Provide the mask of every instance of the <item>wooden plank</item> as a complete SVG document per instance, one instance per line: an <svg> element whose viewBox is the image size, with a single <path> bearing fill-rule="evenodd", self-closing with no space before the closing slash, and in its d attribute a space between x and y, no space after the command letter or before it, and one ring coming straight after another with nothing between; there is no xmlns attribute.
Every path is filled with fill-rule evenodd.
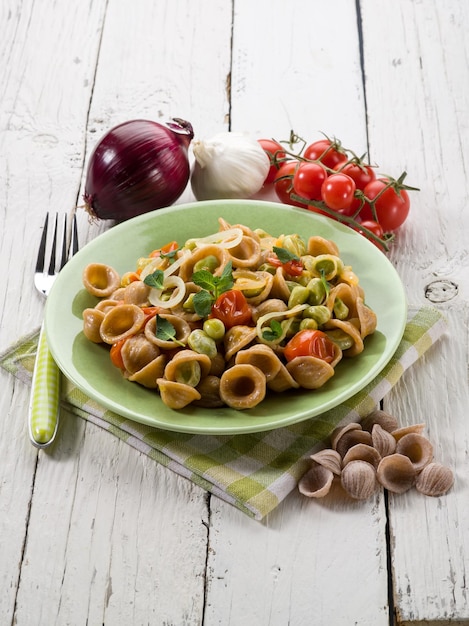
<svg viewBox="0 0 469 626"><path fill-rule="evenodd" d="M381 493L374 499L360 504L344 503L343 498L331 496L320 502L307 500L295 492L262 523L254 523L212 497L212 504L206 615L206 625L247 623L256 625L317 624L384 626L389 623L387 601L387 579L384 500ZM349 24L356 25L355 4L347 1L327 5L314 2L272 2L250 3L245 0L236 2L234 21L231 121L233 130L248 131L257 137L264 136L287 140L290 128L309 141L320 138L320 130L343 140L345 146L366 151L366 125L359 56L358 31ZM345 556L356 549L358 557L350 560ZM336 45L330 45L332 31ZM340 79L330 81L335 72Z"/></svg>
<svg viewBox="0 0 469 626"><path fill-rule="evenodd" d="M2 345L39 323L42 302L26 298L18 316L18 300L10 296L16 292L26 295L32 291L32 271L40 226L46 208L71 210L82 193L77 193L83 177L82 166L92 147L92 140L118 121L135 117L163 118L199 114L193 124L202 130L225 124L226 106L226 73L229 59L231 8L224 3L141 2L133 3L131 12L122 2L81 4L66 13L51 5L24 7L15 30L15 71L9 70L4 111L9 131L2 135L2 156L8 178L1 187L8 205L1 260L18 259L8 276L14 289L4 306L5 332ZM5 616L19 624L39 623L147 623L199 624L202 611L207 532L205 527L207 511L205 492L144 458L109 434L74 419L64 420L58 444L46 454L41 451L37 471L34 477L36 453L25 444L30 457L6 494L22 494L11 513L13 519L26 520L13 532L11 520L4 526L11 541L8 562L1 558L2 580L9 596L2 598ZM110 225L90 225L84 212L79 211L81 244ZM16 432L26 442L26 389L15 409L25 423ZM11 468L16 464L7 451L9 437L2 438L2 450ZM27 523L29 528L23 556L22 551ZM43 199L36 212L31 203ZM28 520L32 481L34 491ZM47 45L37 45L42 34ZM12 394L4 395L2 403L11 399ZM169 559L178 565L168 569ZM201 62L193 65L194 54ZM206 94L213 94L206 105Z"/></svg>
<svg viewBox="0 0 469 626"><path fill-rule="evenodd" d="M362 5L364 52L371 149L384 171L398 174L404 169L409 172L409 182L421 188L420 193L413 195L412 213L398 237L398 248L392 257L404 281L410 302L418 304L433 304L448 316L450 333L420 364L410 370L389 397L387 408L399 416L401 423L425 422L437 459L453 468L456 478L454 489L441 499L424 498L413 490L404 496L390 499L390 521L396 619L401 624L469 624L469 605L467 593L467 572L469 568L469 513L467 503L467 490L469 426L467 416L469 397L467 374L469 348L467 335L469 279L467 256L467 236L469 221L466 208L469 200L465 162L469 146L467 115L469 87L467 74L469 9L466 3L451 1L444 4L410 2L376 3L366 0ZM386 38L376 26L379 20L386 25Z"/></svg>

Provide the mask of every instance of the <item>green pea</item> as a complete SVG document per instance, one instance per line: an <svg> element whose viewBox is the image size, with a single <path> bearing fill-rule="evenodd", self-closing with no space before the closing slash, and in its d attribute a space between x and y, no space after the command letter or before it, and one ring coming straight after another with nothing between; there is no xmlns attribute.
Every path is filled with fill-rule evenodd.
<svg viewBox="0 0 469 626"><path fill-rule="evenodd" d="M217 258L213 255L208 255L208 256L198 260L193 267L193 271L194 273L201 270L206 270L212 272L219 266L219 262Z"/></svg>
<svg viewBox="0 0 469 626"><path fill-rule="evenodd" d="M310 293L308 299L308 303L312 305L319 305L323 303L326 297L326 290L323 281L319 278L314 278L308 283L307 287Z"/></svg>
<svg viewBox="0 0 469 626"><path fill-rule="evenodd" d="M330 320L331 316L329 309L323 305L308 306L303 312L303 318L314 319L319 327L324 324Z"/></svg>
<svg viewBox="0 0 469 626"><path fill-rule="evenodd" d="M211 338L216 341L220 341L224 337L225 333L225 327L222 321L216 318L204 320L203 327L203 331Z"/></svg>
<svg viewBox="0 0 469 626"><path fill-rule="evenodd" d="M303 319L302 319L299 326L299 330L310 329L314 330L318 329L318 325L316 321L314 319L310 318L305 318Z"/></svg>
<svg viewBox="0 0 469 626"><path fill-rule="evenodd" d="M288 308L290 309L297 305L304 304L308 299L310 293L308 288L300 285L296 285L291 292L288 302Z"/></svg>
<svg viewBox="0 0 469 626"><path fill-rule="evenodd" d="M345 303L339 298L336 298L334 302L333 309L335 317L340 320L346 320L349 314L349 309Z"/></svg>
<svg viewBox="0 0 469 626"><path fill-rule="evenodd" d="M201 379L201 369L200 365L198 361L193 360L185 362L179 364L176 370L175 374L175 378L176 382L183 383L195 387L198 385Z"/></svg>
<svg viewBox="0 0 469 626"><path fill-rule="evenodd" d="M189 334L188 344L191 349L201 354L205 354L211 358L215 357L217 353L217 347L215 342L213 338L209 337L202 329L196 329Z"/></svg>

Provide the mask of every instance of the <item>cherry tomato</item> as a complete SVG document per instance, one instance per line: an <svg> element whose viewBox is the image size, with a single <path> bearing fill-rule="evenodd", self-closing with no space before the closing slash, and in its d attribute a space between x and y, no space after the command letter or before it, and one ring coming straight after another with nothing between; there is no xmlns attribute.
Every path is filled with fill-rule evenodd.
<svg viewBox="0 0 469 626"><path fill-rule="evenodd" d="M299 356L313 356L330 363L334 360L336 352L335 344L329 338L325 333L319 330L308 329L304 329L295 334L286 345L284 349L284 356L288 362Z"/></svg>
<svg viewBox="0 0 469 626"><path fill-rule="evenodd" d="M410 200L407 192L403 189L396 191L392 186L386 187L389 183L389 180L385 178L379 178L369 183L365 188L363 192L369 200L373 200L380 194L374 205L377 220L385 232L394 230L400 227L407 218L410 208ZM359 213L362 220L371 220L375 221L371 205L367 201Z"/></svg>
<svg viewBox="0 0 469 626"><path fill-rule="evenodd" d="M276 255L272 255L267 258L267 262L275 267L279 267L282 266L284 271L287 275L296 277L301 275L304 269L302 262L298 259L293 259L284 263L281 262Z"/></svg>
<svg viewBox="0 0 469 626"><path fill-rule="evenodd" d="M122 348L127 338L125 338L120 340L113 344L110 350L110 356L112 364L116 367L122 370L125 370L125 366L122 357Z"/></svg>
<svg viewBox="0 0 469 626"><path fill-rule="evenodd" d="M320 160L327 168L336 169L340 164L344 164L347 160L347 155L343 152L341 152L337 144L327 139L322 139L311 144L305 149L304 156L306 159L313 160Z"/></svg>
<svg viewBox="0 0 469 626"><path fill-rule="evenodd" d="M280 201L287 204L304 208L306 205L291 199L291 194L294 193L293 182L293 177L300 164L299 160L293 160L284 163L278 171L274 180L274 189Z"/></svg>
<svg viewBox="0 0 469 626"><path fill-rule="evenodd" d="M363 190L367 184L376 179L375 170L369 165L359 165L355 163L351 162L337 168L340 173L346 174L352 178L355 182L357 189Z"/></svg>
<svg viewBox="0 0 469 626"><path fill-rule="evenodd" d="M178 243L175 241L171 241L162 247L162 248L154 250L150 253L149 257L154 258L160 257L162 253L163 254L168 254L178 249Z"/></svg>
<svg viewBox="0 0 469 626"><path fill-rule="evenodd" d="M212 306L211 317L222 321L226 329L230 328L237 325L249 325L252 321L252 317L251 310L244 295L241 291L232 289L225 292L220 295Z"/></svg>
<svg viewBox="0 0 469 626"><path fill-rule="evenodd" d="M368 220L361 222L360 226L359 226L354 229L370 241L377 247L381 250L386 250L380 243L369 236L368 233L363 230L363 227L370 231L382 240L385 234L381 225L375 221L371 220Z"/></svg>
<svg viewBox="0 0 469 626"><path fill-rule="evenodd" d="M321 200L321 186L327 177L327 173L325 169L321 164L317 163L304 162L300 164L295 173L293 179L293 187L296 194L310 200Z"/></svg>
<svg viewBox="0 0 469 626"><path fill-rule="evenodd" d="M338 173L329 176L322 185L321 191L322 199L328 207L334 210L345 210L351 207L354 198L354 194L356 187L354 180L346 174Z"/></svg>
<svg viewBox="0 0 469 626"><path fill-rule="evenodd" d="M281 164L277 161L285 158L285 153L282 146L277 142L273 140L269 139L259 139L258 141L261 146L269 157L271 164L269 171L264 182L264 184L272 183L274 180Z"/></svg>

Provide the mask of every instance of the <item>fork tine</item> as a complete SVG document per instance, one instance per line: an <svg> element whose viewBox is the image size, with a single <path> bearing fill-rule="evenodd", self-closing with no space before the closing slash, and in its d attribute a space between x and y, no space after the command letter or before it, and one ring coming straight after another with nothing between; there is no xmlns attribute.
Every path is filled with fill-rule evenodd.
<svg viewBox="0 0 469 626"><path fill-rule="evenodd" d="M62 242L62 251L60 265L59 269L61 270L64 266L68 259L67 256L67 251L68 253L67 246L67 214L65 214L64 217L63 227Z"/></svg>
<svg viewBox="0 0 469 626"><path fill-rule="evenodd" d="M57 237L58 215L56 212L53 238L51 252L48 274L53 276L56 272L56 259Z"/></svg>
<svg viewBox="0 0 469 626"><path fill-rule="evenodd" d="M45 253L47 237L48 223L49 219L49 215L47 212L45 219L38 254L36 265L36 272L43 272L45 264Z"/></svg>
<svg viewBox="0 0 469 626"><path fill-rule="evenodd" d="M78 251L79 247L78 239L77 224L77 218L75 213L73 217L72 227L72 231L70 248L71 250L70 257L72 256Z"/></svg>

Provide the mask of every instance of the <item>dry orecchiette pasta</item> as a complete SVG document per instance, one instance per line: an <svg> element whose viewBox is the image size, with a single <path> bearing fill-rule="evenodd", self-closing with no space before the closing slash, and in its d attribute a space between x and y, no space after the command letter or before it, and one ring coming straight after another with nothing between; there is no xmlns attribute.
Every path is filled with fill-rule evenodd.
<svg viewBox="0 0 469 626"><path fill-rule="evenodd" d="M158 391L163 402L172 409L179 410L190 404L207 408L225 405L238 410L254 408L269 394L290 393L300 388L314 390L328 383L342 359L355 357L364 350L366 338L376 330L376 313L364 303L365 294L352 267L344 264L336 244L319 236L311 236L306 242L297 234L274 236L260 229L253 229L241 224L232 225L220 218L218 231L202 238L189 239L180 246L174 241L138 259L135 267L121 276L109 265L92 263L83 271L83 283L89 293L101 299L94 307L83 310L83 333L91 342L109 344L111 362L121 369L125 379Z"/></svg>

